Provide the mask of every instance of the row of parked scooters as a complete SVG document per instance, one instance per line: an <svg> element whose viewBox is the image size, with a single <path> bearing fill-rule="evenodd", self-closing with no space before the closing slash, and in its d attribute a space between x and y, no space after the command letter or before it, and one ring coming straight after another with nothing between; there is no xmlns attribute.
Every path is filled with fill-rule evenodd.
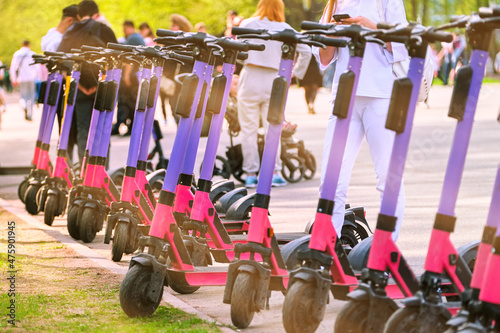
<svg viewBox="0 0 500 333"><path fill-rule="evenodd" d="M236 59L244 57L247 50L262 51L263 45L212 36L202 33L184 33L158 29L157 47L135 47L111 44L106 48L83 47L70 54L49 53L36 59L51 69L44 100L44 110L34 157L34 170L18 190L29 212L45 211L45 223L51 225L54 216L63 215L68 202L68 231L73 238L91 242L107 220L105 242L112 242L112 260L120 260L123 254L135 252L120 289L120 304L130 317L152 315L160 303L165 284L180 293L193 293L202 286L215 285L225 286L223 302L231 304L231 317L235 327L244 328L250 325L255 312L267 309L272 289L286 293L283 309L283 323L287 332L314 332L323 318L331 290L334 299L349 300L336 319L335 332L479 332L500 331L500 287L495 274L500 248L496 218L500 204L500 169L497 176L489 216L482 240L455 249L449 238L455 224L454 211L492 34L500 25L500 8L482 8L479 12L437 28L412 23L408 25L380 24L375 31L357 25L341 26L302 22L302 34L292 30L274 31L233 28L233 34L243 39L275 40L283 43L280 70L274 82L268 117L269 124L256 193L250 195L227 180L212 184L213 169ZM333 112L338 118L333 138L336 149L331 152L322 189L315 216L304 233L276 235L268 217L271 185L296 47L298 43L319 46L350 47L349 70L341 76L339 93ZM466 28L472 54L469 66L462 67L457 74L449 115L458 120L443 187L442 196L432 233L424 273L419 280L415 277L391 237L396 221L394 214L403 174L428 44L453 39L444 29ZM408 77L395 80L386 127L396 132L386 189L373 238L361 207L347 209L342 235L337 235L331 222L338 176L344 149L339 148L346 140L366 42L384 45L388 42L406 43L411 57ZM193 72L185 77L176 112L181 116L167 169L147 174L147 155L163 66L177 61L193 63ZM113 113L123 62L140 65L140 83L137 106L121 193L107 174L105 168ZM87 146L87 155L80 172L81 178L73 177L66 161L67 136L81 65L90 63L101 65L102 75L97 92ZM51 167L48 156L49 141L62 79L61 71L71 71L71 78L67 83L67 100L55 168ZM204 112L213 114L200 177L194 186L193 171ZM212 77L216 57L223 59L222 74ZM158 199L154 196L151 184L161 187ZM230 264L226 266L212 266L213 261Z"/></svg>

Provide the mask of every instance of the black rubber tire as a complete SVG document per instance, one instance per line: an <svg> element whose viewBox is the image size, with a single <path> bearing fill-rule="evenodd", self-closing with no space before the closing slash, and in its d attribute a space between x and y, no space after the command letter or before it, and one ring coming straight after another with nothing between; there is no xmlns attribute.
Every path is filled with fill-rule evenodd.
<svg viewBox="0 0 500 333"><path fill-rule="evenodd" d="M24 203L25 203L25 195L27 190L29 186L28 178L26 178L19 184L18 189L18 196L20 200Z"/></svg>
<svg viewBox="0 0 500 333"><path fill-rule="evenodd" d="M52 194L53 195L48 195L45 203L44 216L44 223L50 227L53 223L54 219L57 214L58 207L59 203L58 197L56 195Z"/></svg>
<svg viewBox="0 0 500 333"><path fill-rule="evenodd" d="M363 240L363 236L359 231L358 229L350 225L344 225L342 229L341 236L341 240L343 244L347 244L352 248L354 248L360 242Z"/></svg>
<svg viewBox="0 0 500 333"><path fill-rule="evenodd" d="M112 253L112 260L115 262L120 262L125 251L126 246L129 240L128 233L128 227L129 227L128 223L122 222L119 221L116 225L114 231L111 253Z"/></svg>
<svg viewBox="0 0 500 333"><path fill-rule="evenodd" d="M344 306L338 314L335 323L334 328L334 332L339 333L365 333L367 315L369 310L369 301L359 301L349 300Z"/></svg>
<svg viewBox="0 0 500 333"><path fill-rule="evenodd" d="M126 274L120 286L120 304L125 313L130 317L144 317L153 314L159 306L163 292L163 284L157 300L153 302L147 298L147 293L152 272L150 267L143 266L139 264L135 264Z"/></svg>
<svg viewBox="0 0 500 333"><path fill-rule="evenodd" d="M25 196L25 206L28 213L32 215L37 215L39 212L39 208L37 202L37 195L38 191L41 187L37 185L29 185L29 186L26 191Z"/></svg>
<svg viewBox="0 0 500 333"><path fill-rule="evenodd" d="M288 288L282 310L283 322L284 327L287 333L314 333L317 329L320 323L319 317L323 318L326 307L326 303L320 314L311 315L315 301L315 294L316 290L314 285L301 280L297 280Z"/></svg>
<svg viewBox="0 0 500 333"><path fill-rule="evenodd" d="M304 174L304 178L308 180L312 179L315 175L317 168L316 160L313 154L308 150L307 151L306 149L304 158L306 169Z"/></svg>
<svg viewBox="0 0 500 333"><path fill-rule="evenodd" d="M384 328L384 333L391 333L406 332L410 333L419 332L419 330L422 325L421 320L426 321L426 327L425 331L428 333L440 333L445 331L447 327L446 323L447 319L440 315L440 321L437 322L433 320L431 324L428 320L423 318L419 320L419 307L405 307L399 309L392 314L386 324ZM433 329L428 329L430 325Z"/></svg>
<svg viewBox="0 0 500 333"><path fill-rule="evenodd" d="M237 276L234 282L231 299L231 319L233 324L240 329L247 328L250 324L254 316L255 310L254 305L254 301L257 285L256 281L251 273L243 271L240 271Z"/></svg>
<svg viewBox="0 0 500 333"><path fill-rule="evenodd" d="M477 253L480 241L472 241L468 243L461 246L457 248L457 252L458 251L460 256L464 259L472 273L473 272L475 263L476 261Z"/></svg>
<svg viewBox="0 0 500 333"><path fill-rule="evenodd" d="M80 239L85 243L90 243L95 239L96 233L94 230L94 226L99 218L100 218L98 212L94 211L96 210L88 207L83 209L82 213L78 222Z"/></svg>
<svg viewBox="0 0 500 333"><path fill-rule="evenodd" d="M67 226L68 232L71 237L76 240L80 240L80 237L78 223L78 215L79 207L77 206L72 205L68 210L67 222Z"/></svg>
<svg viewBox="0 0 500 333"><path fill-rule="evenodd" d="M282 168L281 173L284 179L291 183L296 183L303 179L306 169L305 165L302 159L295 155L291 154L286 154L284 159L282 159Z"/></svg>
<svg viewBox="0 0 500 333"><path fill-rule="evenodd" d="M131 240L129 236L129 240L125 248L125 253L128 254L134 253L138 248L139 246L139 240L142 234L138 228L136 228L136 233L134 238L132 239Z"/></svg>

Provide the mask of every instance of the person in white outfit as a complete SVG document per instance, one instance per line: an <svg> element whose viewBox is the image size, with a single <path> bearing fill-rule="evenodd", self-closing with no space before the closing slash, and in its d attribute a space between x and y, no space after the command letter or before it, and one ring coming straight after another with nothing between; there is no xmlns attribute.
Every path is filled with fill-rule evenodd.
<svg viewBox="0 0 500 333"><path fill-rule="evenodd" d="M14 87L18 86L21 97L21 103L25 113L25 120L32 121L32 112L35 99L35 80L40 79L41 76L40 65L30 66L34 61L31 55L36 54L30 48L30 42L26 40L22 42L22 48L14 53L10 68L11 79Z"/></svg>
<svg viewBox="0 0 500 333"><path fill-rule="evenodd" d="M408 59L408 52L403 44L395 43L387 43L385 48L378 44L368 43L366 47L358 86L354 103L354 107L335 199L334 213L332 219L336 232L340 235L344 219L346 195L353 167L364 137L366 137L374 165L377 182L376 188L380 193L381 199L384 191L395 133L385 128L390 99L395 76L392 71L392 63ZM324 12L321 23L348 24L358 24L371 29L376 29L376 22L382 22L407 23L405 12L402 0L382 0L384 17L380 17L377 1L369 0L329 0ZM326 69L333 61L337 62L332 88L332 104L335 100L340 75L346 71L349 58L349 52L347 48L337 48L329 47L325 50L313 47L313 54L317 57L322 70ZM332 146L332 139L337 117L330 114L325 141L322 162L321 186L328 186L324 181L328 155ZM396 212L397 222L393 237L395 241L398 237L401 223L403 218L405 201L404 186L402 185L399 194ZM351 17L336 23L333 18L332 14L347 14Z"/></svg>
<svg viewBox="0 0 500 333"><path fill-rule="evenodd" d="M246 187L257 187L257 173L259 169L260 163L257 141L257 134L261 118L266 132L268 127L267 117L273 81L277 77L281 56L281 49L282 43L277 41L267 41L255 39L251 42L265 44L265 51L248 51L248 57L240 74L238 89L238 118L241 128L243 160L243 169L247 174ZM241 28L277 30L292 29L290 25L285 22L284 5L283 0L259 0L256 11L251 18L243 20L240 25ZM310 47L303 44L298 44L296 50L299 56L291 74L301 80L304 76L311 57ZM273 186L283 186L287 183L278 173L281 169L280 153L278 152L273 179Z"/></svg>
<svg viewBox="0 0 500 333"><path fill-rule="evenodd" d="M78 9L77 5L72 5L64 8L62 13L62 17L57 27L49 29L46 35L42 37L41 42L41 48L43 52L47 51L56 52L58 47L61 42L64 33L77 19Z"/></svg>

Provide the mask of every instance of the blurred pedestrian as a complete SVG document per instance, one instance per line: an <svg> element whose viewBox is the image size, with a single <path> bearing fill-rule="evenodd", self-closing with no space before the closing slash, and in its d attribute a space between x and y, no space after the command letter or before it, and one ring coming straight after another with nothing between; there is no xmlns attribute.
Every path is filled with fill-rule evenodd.
<svg viewBox="0 0 500 333"><path fill-rule="evenodd" d="M78 5L78 16L79 22L76 22L64 33L63 38L58 48L59 52L71 52L72 49L79 49L82 45L99 46L99 47L106 46L108 42L117 43L115 35L111 29L106 25L95 20L99 13L97 4L92 0L83 0ZM83 63L81 70L81 76L79 82L75 105L71 132L68 147L68 152L70 157L72 156L69 148L73 142L77 143L80 162L83 161L92 113L94 100L97 87L99 72L98 67Z"/></svg>
<svg viewBox="0 0 500 333"><path fill-rule="evenodd" d="M142 22L139 27L139 31L143 39L146 46L153 46L157 44L154 41L155 36L152 30L147 22Z"/></svg>
<svg viewBox="0 0 500 333"><path fill-rule="evenodd" d="M197 22L199 23L196 23L194 28L195 32L202 32L207 33L207 31L205 23L201 22Z"/></svg>
<svg viewBox="0 0 500 333"><path fill-rule="evenodd" d="M308 112L311 114L315 114L314 104L316 97L318 89L322 86L323 78L321 73L319 69L319 66L315 58L316 57L311 57L306 73L303 79L299 81L299 85L304 88L305 94L305 98L308 108Z"/></svg>
<svg viewBox="0 0 500 333"><path fill-rule="evenodd" d="M258 150L257 135L260 120L262 119L265 130L268 128L267 115L271 96L272 84L277 75L281 58L281 50L282 42L257 40L258 44L265 44L265 51L249 51L239 78L238 93L238 117L241 128L243 160L243 169L247 174L245 183L246 187L256 187L258 182L257 175L260 165L260 158ZM255 29L279 30L292 29L290 25L285 22L284 4L282 0L259 0L256 11L251 18L242 21L240 27ZM303 44L297 44L298 59L291 74L301 80L304 76L311 57L311 48ZM278 152L272 180L272 186L283 186L288 183L278 174L282 167L281 164L280 153Z"/></svg>
<svg viewBox="0 0 500 333"><path fill-rule="evenodd" d="M35 92L35 81L41 79L41 71L39 65L30 66L34 61L32 55L36 53L30 49L30 42L26 39L22 44L21 49L14 53L10 68L11 78L14 87L18 86L21 97L21 105L24 111L25 119L31 122L32 118L33 106L34 106L36 93Z"/></svg>
<svg viewBox="0 0 500 333"><path fill-rule="evenodd" d="M127 127L125 135L130 135L132 127L139 83L137 74L138 70L137 66L124 63L118 95L117 121L112 130L113 135L119 134L119 127L123 124ZM141 46L145 46L145 43L141 35L136 31L134 23L130 19L123 22L123 31L126 39L125 42L126 45Z"/></svg>
<svg viewBox="0 0 500 333"><path fill-rule="evenodd" d="M78 11L77 5L70 5L72 6L65 7L62 12L62 17L57 27L49 29L46 35L42 37L41 42L41 48L43 52L47 51L56 52L58 47L61 42L64 33L74 22L78 21L77 17Z"/></svg>

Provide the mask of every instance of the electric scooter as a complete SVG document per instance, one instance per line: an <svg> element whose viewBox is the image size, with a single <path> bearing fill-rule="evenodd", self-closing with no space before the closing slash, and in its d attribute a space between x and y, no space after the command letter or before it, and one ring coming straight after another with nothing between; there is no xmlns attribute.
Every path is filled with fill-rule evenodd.
<svg viewBox="0 0 500 333"><path fill-rule="evenodd" d="M458 120L445 177L439 206L431 236L429 248L425 264L425 271L420 279L419 290L415 296L405 299L403 303L405 307L398 310L390 317L385 327L385 332L443 332L446 328L446 323L451 317L451 313L447 310L448 304L443 303L441 292L443 275L449 277L457 294L462 295L464 291L470 284L472 276L468 272L474 268L467 266L450 240L450 235L454 228L456 220L454 212L472 129L478 99L484 75L485 58L487 58L492 33L494 28L478 29L483 23L474 22L474 15L466 29L472 49L470 64L459 69L455 78L455 84L449 111L449 116ZM469 20L465 18L455 23L446 25L446 28L465 27ZM469 245L477 250L477 241Z"/></svg>
<svg viewBox="0 0 500 333"><path fill-rule="evenodd" d="M365 28L359 25L341 26L308 22L303 22L301 27L311 34L321 34L350 38L348 45L350 54L348 69L340 77L333 113L337 118L324 181L314 220L314 227L310 236L306 236L301 243L309 247L303 250L304 245L300 245L295 261L303 266L291 272L283 308L283 324L287 332L314 332L322 321L328 301L329 290L333 281L335 285L354 286L358 285L358 279L349 262L345 251L332 223L332 218L335 196L351 119L366 44L370 42L378 43L385 47L385 42L377 38L383 34L378 31ZM283 248L284 252L291 244ZM403 37L403 42L407 39Z"/></svg>
<svg viewBox="0 0 500 333"><path fill-rule="evenodd" d="M24 201L27 212L33 215L38 214L39 208L37 198L38 192L42 185L42 181L47 177L51 177L53 171L49 156L50 142L53 126L57 111L57 107L60 96L63 74L68 69L62 65L64 64L56 59L45 59L44 56L40 57L35 57L35 63L45 63L50 73L45 94L46 94L39 131L39 135L35 150L34 167L30 172L27 182L28 186L24 195Z"/></svg>
<svg viewBox="0 0 500 333"><path fill-rule="evenodd" d="M87 144L90 148L89 156L84 165L85 171L83 179L83 185L77 186L70 196L68 214L68 231L73 238L80 239L85 242L91 242L95 237L97 232L101 230L111 202L119 200L120 194L118 190L107 174L105 168L114 112L122 69L121 70L122 61L129 61L133 59L127 59L128 55L121 54L121 52L90 47L82 47L82 51L100 52L106 63L107 68L105 80L99 82L97 90L92 119Z"/></svg>
<svg viewBox="0 0 500 333"><path fill-rule="evenodd" d="M64 215L67 206L69 190L75 185L76 181L72 168L68 164L67 159L68 157L67 150L69 134L73 117L76 95L81 72L82 63L93 64L77 54L67 54L56 52L44 52L48 56L61 58L62 61L68 61L73 64L71 76L67 78L65 94L66 98L64 112L58 146L56 161L53 175L44 179L38 194L38 204L40 211L44 211L44 221L46 225L52 225L55 217Z"/></svg>
<svg viewBox="0 0 500 333"><path fill-rule="evenodd" d="M255 313L268 307L271 290L286 291L288 282L288 273L268 216L272 178L281 132L286 100L290 83L296 47L299 43L321 47L330 46L342 47L347 44L347 40L304 35L288 29L281 31L273 31L239 28L233 28L232 33L243 38L256 38L283 42L281 61L278 74L273 83L267 120L269 124L256 193L251 213L248 235L246 243L237 243L234 248L235 259L229 266L223 302L231 305L231 318L234 325L239 328L249 327ZM247 259L241 256L251 256Z"/></svg>
<svg viewBox="0 0 500 333"><path fill-rule="evenodd" d="M139 225L150 225L153 217L156 200L146 178L147 156L156 107L156 103L159 93L160 82L165 60L174 58L175 54L168 54L155 48L143 48L109 44L110 48L136 53L143 56L140 85L138 93L136 109L132 130L127 161L122 185L120 202L112 202L108 216L104 243L109 243L112 238L112 261L120 261L123 253L133 253L137 248L140 235Z"/></svg>
<svg viewBox="0 0 500 333"><path fill-rule="evenodd" d="M401 185L415 110L422 77L425 56L430 42L443 41L451 41L451 34L441 32L412 23L407 26L401 26L388 30L386 34L405 36L409 38L407 45L411 58L410 65L407 78L402 78L395 81L387 120L386 127L396 132L381 209L368 258L367 269L363 269L360 285L352 292L348 296L351 300L344 306L337 318L335 325L335 331L340 332L347 330L359 332L367 331L382 332L384 324L389 316L399 307L387 294L386 287L388 286L389 276L386 271L390 272L397 285L405 297L414 295L418 290L419 286L418 281L397 248L392 237L392 233L395 229L397 219L394 214ZM459 281L466 281L465 277L470 276L470 272L464 260L455 253L455 259L451 265L463 268L465 274ZM454 284L459 279L455 276L463 272L454 269L451 273L456 275L450 278ZM349 259L354 255L351 251Z"/></svg>

